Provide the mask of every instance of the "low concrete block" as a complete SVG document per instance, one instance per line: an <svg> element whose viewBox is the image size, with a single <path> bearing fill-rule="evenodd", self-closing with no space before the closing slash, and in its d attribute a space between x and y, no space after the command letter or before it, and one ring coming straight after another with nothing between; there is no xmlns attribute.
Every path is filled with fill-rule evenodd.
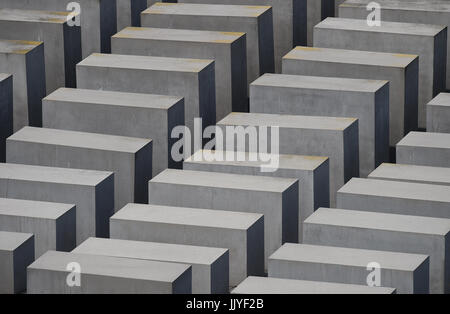
<svg viewBox="0 0 450 314"><path fill-rule="evenodd" d="M13 78L11 74L0 73L0 162L4 162L6 155L6 138L13 134Z"/></svg>
<svg viewBox="0 0 450 314"><path fill-rule="evenodd" d="M450 253L449 249L450 229L450 219L379 213L362 211L320 208L304 222L304 244L310 244L387 251L429 255L430 259L430 293L448 293L450 288L450 272L449 263Z"/></svg>
<svg viewBox="0 0 450 314"><path fill-rule="evenodd" d="M148 294L191 294L191 266L189 265L134 259L95 255L68 253L64 252L48 251L27 268L27 293L32 294ZM81 276L80 286L76 285L72 287L67 284L67 276L72 272L67 268L72 269L75 262L80 268Z"/></svg>
<svg viewBox="0 0 450 314"><path fill-rule="evenodd" d="M234 287L250 275L264 275L264 215L247 213L178 207L173 207L150 205L128 204L111 218L110 224L111 230L111 238L129 240L148 241L187 245L197 245L209 247L216 247L229 249L230 276L229 284Z"/></svg>
<svg viewBox="0 0 450 314"><path fill-rule="evenodd" d="M150 5L153 0L117 0L117 30L119 31L125 28L130 26L134 26L138 27L141 26L141 20L140 16L141 12L145 10Z"/></svg>
<svg viewBox="0 0 450 314"><path fill-rule="evenodd" d="M441 93L432 100L432 101L427 104L427 132L446 133L450 133L450 93Z"/></svg>
<svg viewBox="0 0 450 314"><path fill-rule="evenodd" d="M227 249L197 246L183 245L164 243L136 241L127 240L111 239L89 238L75 249L71 253L84 254L100 255L167 262L186 264L192 266L192 294L224 294L228 293L229 287L229 253Z"/></svg>

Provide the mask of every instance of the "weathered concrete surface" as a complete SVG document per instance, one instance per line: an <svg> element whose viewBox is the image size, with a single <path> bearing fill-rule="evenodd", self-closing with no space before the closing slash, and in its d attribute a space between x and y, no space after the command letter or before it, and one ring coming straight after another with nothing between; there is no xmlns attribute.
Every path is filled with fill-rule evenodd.
<svg viewBox="0 0 450 314"><path fill-rule="evenodd" d="M111 238L129 240L148 241L177 244L225 248L229 249L230 285L235 286L250 275L264 275L264 216L259 214L179 207L172 207L153 205L128 204L111 218Z"/></svg>
<svg viewBox="0 0 450 314"><path fill-rule="evenodd" d="M450 252L449 248L450 226L450 219L379 213L362 211L320 208L304 222L304 244L310 244L388 251L430 255L430 293L450 293L450 269L449 264Z"/></svg>
<svg viewBox="0 0 450 314"><path fill-rule="evenodd" d="M35 257L37 258L49 250L69 251L76 247L76 205L57 203L30 201L4 198L0 198L0 230L14 232L29 233L34 234L35 244Z"/></svg>
<svg viewBox="0 0 450 314"><path fill-rule="evenodd" d="M427 132L450 133L450 93L441 93L427 104Z"/></svg>
<svg viewBox="0 0 450 314"><path fill-rule="evenodd" d="M76 233L77 243L80 243L90 236L109 237L109 225L108 220L114 211L114 174L109 172L48 167L0 163L0 197L41 201L56 202L76 205L77 226Z"/></svg>
<svg viewBox="0 0 450 314"><path fill-rule="evenodd" d="M128 27L112 37L112 52L118 54L189 58L214 59L215 63L216 103L216 121L220 120L233 111L237 112L248 111L246 36L246 33L204 31L200 30L145 28Z"/></svg>
<svg viewBox="0 0 450 314"><path fill-rule="evenodd" d="M48 251L27 268L27 293L32 294L137 294L191 294L191 278L192 274L190 265L134 259L95 255ZM67 283L67 277L71 271L66 268L76 262L81 268L81 285L70 287Z"/></svg>
<svg viewBox="0 0 450 314"><path fill-rule="evenodd" d="M26 288L27 280L26 272L27 268L34 260L34 234L0 231L0 279L0 294L11 294L23 292Z"/></svg>
<svg viewBox="0 0 450 314"><path fill-rule="evenodd" d="M229 253L227 249L197 246L151 242L137 241L113 239L89 238L72 251L72 253L83 254L101 255L119 257L186 264L192 266L192 294L224 294L228 293L229 287Z"/></svg>
<svg viewBox="0 0 450 314"><path fill-rule="evenodd" d="M365 177L381 163L389 160L389 81L336 78L276 74L265 74L250 85L250 113L266 113L296 115L327 116L332 117L353 117L359 119L359 147L360 175Z"/></svg>
<svg viewBox="0 0 450 314"><path fill-rule="evenodd" d="M418 87L419 59L417 55L402 55L386 53L351 50L324 48L297 47L283 58L283 73L287 74L351 78L389 81L389 110L390 144L392 148L404 135L418 127Z"/></svg>
<svg viewBox="0 0 450 314"><path fill-rule="evenodd" d="M13 134L13 78L11 74L0 73L0 162L4 162L6 155L6 138Z"/></svg>
<svg viewBox="0 0 450 314"><path fill-rule="evenodd" d="M1 129L18 131L21 128L28 125L37 126L42 126L42 98L46 96L44 45L42 42L37 42L18 40L0 40L0 72L9 73L13 75L12 84L12 92L13 98L11 101L6 94L1 93L7 98L2 98L3 109L2 114L9 115L9 110L7 106L12 106L12 120L1 126ZM13 103L8 104L9 100Z"/></svg>
<svg viewBox="0 0 450 314"><path fill-rule="evenodd" d="M152 0L117 0L117 30L119 31L125 28L125 27L134 26L138 27L141 26L141 20L140 15L142 11L143 11L155 1Z"/></svg>

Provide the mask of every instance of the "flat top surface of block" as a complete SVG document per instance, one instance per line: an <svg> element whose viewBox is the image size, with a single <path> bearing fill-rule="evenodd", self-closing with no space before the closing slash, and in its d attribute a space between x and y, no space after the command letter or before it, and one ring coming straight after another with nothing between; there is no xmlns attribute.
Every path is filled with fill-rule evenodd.
<svg viewBox="0 0 450 314"><path fill-rule="evenodd" d="M179 97L162 95L151 94L131 93L111 91L95 90L68 88L61 88L44 98L45 100L66 102L98 104L116 106L120 106L155 109L168 109L183 99Z"/></svg>
<svg viewBox="0 0 450 314"><path fill-rule="evenodd" d="M144 39L171 41L193 42L204 43L231 43L245 35L245 33L237 32L229 32L207 31L199 30L177 29L154 28L138 27L127 27L113 36L111 37L115 38Z"/></svg>
<svg viewBox="0 0 450 314"><path fill-rule="evenodd" d="M1 73L0 74L0 82L1 82L7 79L12 77L12 76L11 74Z"/></svg>
<svg viewBox="0 0 450 314"><path fill-rule="evenodd" d="M278 74L272 74L266 73L250 84L253 86L271 86L289 88L316 89L321 90L347 91L364 92L375 92L388 83L388 81L380 80L354 79L326 77Z"/></svg>
<svg viewBox="0 0 450 314"><path fill-rule="evenodd" d="M277 126L281 128L311 129L324 130L330 130L341 131L347 128L358 120L354 118L317 117L315 116L287 115L274 114L252 113L241 113L233 112L217 123L224 125L260 126Z"/></svg>
<svg viewBox="0 0 450 314"><path fill-rule="evenodd" d="M214 62L214 60L202 59L170 58L164 57L144 56L109 54L94 53L80 62L77 66L102 67L125 69L152 70L159 71L188 72L198 73L209 65Z"/></svg>
<svg viewBox="0 0 450 314"><path fill-rule="evenodd" d="M223 173L215 172L193 171L188 170L166 169L151 180L150 182L160 183L210 187L256 191L271 192L276 192L280 193L284 191L294 184L297 180L293 179L274 177L268 177L245 175Z"/></svg>
<svg viewBox="0 0 450 314"><path fill-rule="evenodd" d="M370 174L369 173L369 178L378 178L397 179L417 181L430 182L436 183L437 182L445 184L446 183L450 185L450 168L444 167L439 167L423 166L404 164L399 164L383 163Z"/></svg>
<svg viewBox="0 0 450 314"><path fill-rule="evenodd" d="M354 266L366 268L369 263L375 261L382 265L383 269L392 269L408 271L413 271L427 259L427 255L401 253L360 249L314 245L286 243L269 257L271 259L304 262Z"/></svg>
<svg viewBox="0 0 450 314"><path fill-rule="evenodd" d="M349 210L345 209L340 209L320 208L305 220L305 223L330 225L335 226L341 226L366 229L371 229L402 232L408 232L418 234L438 235L443 236L447 235L450 231L450 219L436 218L417 216L380 213L374 212Z"/></svg>
<svg viewBox="0 0 450 314"><path fill-rule="evenodd" d="M80 254L52 251L48 251L28 267L32 269L41 269L62 272L67 272L66 268L69 263L76 262L82 265L82 273L103 276L110 276L135 279L140 280L150 280L166 282L172 282L180 276L185 271L190 267L189 265L134 259L122 258L98 255Z"/></svg>
<svg viewBox="0 0 450 314"><path fill-rule="evenodd" d="M131 137L126 137L111 135L73 131L45 128L25 127L20 130L8 138L9 140L38 143L44 144L65 146L70 147L78 147L101 150L134 153L138 151L152 141L149 140Z"/></svg>
<svg viewBox="0 0 450 314"><path fill-rule="evenodd" d="M184 225L230 229L239 229L246 230L264 215L250 213L203 209L165 206L155 205L129 204L112 216L111 219L152 222L170 224Z"/></svg>
<svg viewBox="0 0 450 314"><path fill-rule="evenodd" d="M43 42L34 41L16 40L0 40L0 53L24 54L25 54L29 52L35 48L43 44ZM1 81L1 76L0 79Z"/></svg>
<svg viewBox="0 0 450 314"><path fill-rule="evenodd" d="M418 57L417 55L407 54L399 54L353 50L327 48L309 47L297 46L282 58L287 59L336 63L365 65L370 66L397 67L400 68L405 68Z"/></svg>
<svg viewBox="0 0 450 314"><path fill-rule="evenodd" d="M175 244L137 241L114 239L89 238L72 251L73 253L84 254L105 255L132 258L158 260L176 262L182 262L188 264L199 264L210 265L227 252L227 249L207 247Z"/></svg>
<svg viewBox="0 0 450 314"><path fill-rule="evenodd" d="M428 103L429 106L437 106L450 107L450 93L441 93Z"/></svg>
<svg viewBox="0 0 450 314"><path fill-rule="evenodd" d="M21 245L26 241L32 237L33 237L33 234L12 232L0 231L0 250L7 251L12 251L14 250Z"/></svg>
<svg viewBox="0 0 450 314"><path fill-rule="evenodd" d="M419 132L411 132L403 138L396 146L412 146L434 148L439 148L450 149L450 134L446 133Z"/></svg>
<svg viewBox="0 0 450 314"><path fill-rule="evenodd" d="M69 184L87 186L95 186L97 185L109 177L113 175L113 172L103 171L87 170L64 168L52 167L6 163L0 163L0 179L6 179L28 181L44 182L64 184Z"/></svg>
<svg viewBox="0 0 450 314"><path fill-rule="evenodd" d="M18 216L22 216L38 218L51 219L57 219L75 206L76 205L70 204L56 203L50 202L46 202L23 200L16 199L0 198L0 215Z"/></svg>
<svg viewBox="0 0 450 314"><path fill-rule="evenodd" d="M427 0L404 1L400 0L396 1L386 0L379 0L376 2L380 4L382 9L398 9L410 11L417 11L440 12L450 12L450 2L440 1L442 2L435 2ZM339 6L346 7L351 7L364 8L366 11L367 4L374 0L348 0Z"/></svg>
<svg viewBox="0 0 450 314"><path fill-rule="evenodd" d="M53 23L58 24L63 24L67 22L67 18L70 13L73 16L76 13L60 11L62 12L48 11L33 10L11 9L0 9L0 20L7 21L37 22Z"/></svg>

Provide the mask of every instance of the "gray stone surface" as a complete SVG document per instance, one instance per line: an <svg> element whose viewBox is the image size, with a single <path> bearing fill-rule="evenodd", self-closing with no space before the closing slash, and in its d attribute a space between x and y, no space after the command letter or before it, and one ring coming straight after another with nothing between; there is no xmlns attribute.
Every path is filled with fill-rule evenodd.
<svg viewBox="0 0 450 314"><path fill-rule="evenodd" d="M117 0L117 30L119 31L129 26L137 26L135 27L141 26L141 20L140 16L141 12L145 10L150 5L153 0Z"/></svg>
<svg viewBox="0 0 450 314"><path fill-rule="evenodd" d="M264 216L259 214L202 209L149 205L129 204L110 218L111 238L130 240L159 242L188 245L199 245L203 246L229 249L230 280L229 284L234 287L250 275L264 275Z"/></svg>
<svg viewBox="0 0 450 314"><path fill-rule="evenodd" d="M27 268L27 293L32 294L191 294L191 278L192 274L190 265L124 258L95 255L48 251ZM67 284L67 278L71 271L66 269L72 263L79 263L81 275L81 285L72 287Z"/></svg>
<svg viewBox="0 0 450 314"><path fill-rule="evenodd" d="M0 73L0 162L4 162L6 155L6 138L13 134L13 78L11 74Z"/></svg>
<svg viewBox="0 0 450 314"><path fill-rule="evenodd" d="M29 233L34 234L35 244L35 257L37 258L49 250L69 251L76 247L76 206L71 204L32 201L4 198L0 198L0 230L14 232Z"/></svg>
<svg viewBox="0 0 450 314"><path fill-rule="evenodd" d="M304 244L310 244L365 249L430 255L430 282L429 287L431 293L450 293L450 269L449 264L450 252L449 248L450 230L450 220L448 219L403 215L336 209L320 208L304 222Z"/></svg>
<svg viewBox="0 0 450 314"><path fill-rule="evenodd" d="M265 74L250 85L250 113L264 113L298 115L324 116L335 117L353 117L359 119L359 147L360 175L365 177L381 163L389 160L389 81L335 78L277 74Z"/></svg>
<svg viewBox="0 0 450 314"><path fill-rule="evenodd" d="M38 166L0 163L0 197L41 201L75 204L77 220L76 225L77 243L80 243L90 236L109 237L109 225L108 220L114 211L114 174L109 172L47 167Z"/></svg>
<svg viewBox="0 0 450 314"><path fill-rule="evenodd" d="M42 99L46 94L44 48L43 42L35 42L19 40L0 40L0 72L9 73L13 75L12 84L12 105L12 121L0 127L16 131L26 125L38 126L42 126ZM8 104L8 98L2 98L2 103L4 102L4 109ZM9 110L3 111L2 109L2 114L8 114Z"/></svg>
<svg viewBox="0 0 450 314"><path fill-rule="evenodd" d="M246 34L241 33L178 29L160 28L128 27L112 37L112 52L118 54L190 58L215 59L216 105L216 121L220 120L233 111L248 111Z"/></svg>
<svg viewBox="0 0 450 314"><path fill-rule="evenodd" d="M418 125L422 128L426 128L426 115L425 104L440 92L445 91L446 85L446 73L447 27L440 25L410 23L384 22L378 27L370 27L366 20L335 18L328 18L316 26L314 32L314 46L321 47L350 49L396 53L410 53L419 55L419 114Z"/></svg>
<svg viewBox="0 0 450 314"><path fill-rule="evenodd" d="M23 292L26 288L27 280L26 269L34 260L34 234L0 231L0 279L0 294L11 294Z"/></svg>
<svg viewBox="0 0 450 314"><path fill-rule="evenodd" d="M301 244L285 244L269 257L268 277L317 281L325 281L349 284L366 285L369 272L368 268L371 263L377 263L381 266L380 273L380 287L391 287L396 288L398 294L429 294L429 256L425 255L369 250Z"/></svg>
<svg viewBox="0 0 450 314"><path fill-rule="evenodd" d="M351 78L389 81L390 146L394 146L408 132L417 129L418 87L419 59L416 55L402 55L386 53L325 48L297 47L283 58L283 73L288 74Z"/></svg>
<svg viewBox="0 0 450 314"><path fill-rule="evenodd" d="M192 266L192 294L224 294L228 293L229 285L229 253L227 249L197 246L150 242L113 239L89 238L72 251L72 253L112 256L146 260L150 260L186 264Z"/></svg>
<svg viewBox="0 0 450 314"><path fill-rule="evenodd" d="M148 202L146 184L152 177L152 141L146 139L91 133L54 129L25 127L7 139L7 162L12 163L69 168L109 171L114 172L115 200L115 207L116 211L128 203L133 202L144 203Z"/></svg>
<svg viewBox="0 0 450 314"><path fill-rule="evenodd" d="M441 93L427 104L427 132L450 133L450 93Z"/></svg>

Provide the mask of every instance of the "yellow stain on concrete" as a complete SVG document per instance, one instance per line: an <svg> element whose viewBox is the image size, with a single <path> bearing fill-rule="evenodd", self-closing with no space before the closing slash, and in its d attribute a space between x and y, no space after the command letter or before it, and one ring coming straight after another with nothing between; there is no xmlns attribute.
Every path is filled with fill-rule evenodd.
<svg viewBox="0 0 450 314"><path fill-rule="evenodd" d="M294 48L294 50L298 50L311 51L319 51L320 49L321 48L313 47L302 46L298 46Z"/></svg>
<svg viewBox="0 0 450 314"><path fill-rule="evenodd" d="M20 49L16 50L13 50L12 53L15 54L24 54L22 55L29 53L27 52L31 51L31 49Z"/></svg>
<svg viewBox="0 0 450 314"><path fill-rule="evenodd" d="M417 55L409 54L393 54L394 56L399 57L404 57L413 58L417 57Z"/></svg>
<svg viewBox="0 0 450 314"><path fill-rule="evenodd" d="M233 40L213 40L214 43L221 43L228 44L233 42Z"/></svg>
<svg viewBox="0 0 450 314"><path fill-rule="evenodd" d="M219 32L224 35L237 36L241 36L245 34L244 32Z"/></svg>

